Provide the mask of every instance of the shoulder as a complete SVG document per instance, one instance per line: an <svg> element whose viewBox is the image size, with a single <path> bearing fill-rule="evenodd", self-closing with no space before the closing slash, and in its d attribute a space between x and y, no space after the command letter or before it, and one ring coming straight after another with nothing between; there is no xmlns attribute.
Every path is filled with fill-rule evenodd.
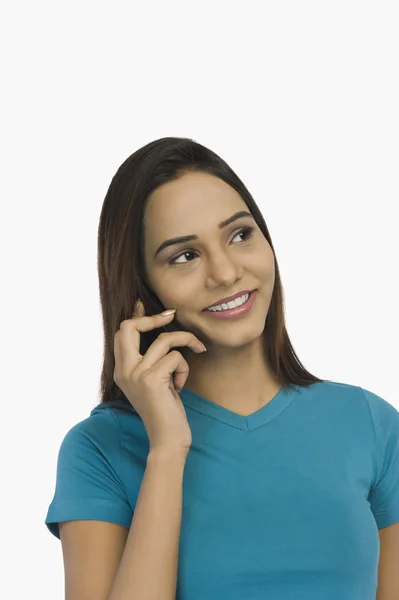
<svg viewBox="0 0 399 600"><path fill-rule="evenodd" d="M370 390L357 385L326 380L313 386L309 394L324 411L328 411L330 417L335 416L355 432L365 431L371 433L372 437L384 436L391 427L399 428L399 411L386 399Z"/></svg>
<svg viewBox="0 0 399 600"><path fill-rule="evenodd" d="M324 396L330 397L336 401L350 402L356 405L366 406L372 415L373 419L377 417L381 414L392 415L399 412L390 402L374 392L358 385L351 384L328 380L325 380L312 386L315 390L319 392Z"/></svg>
<svg viewBox="0 0 399 600"><path fill-rule="evenodd" d="M359 411L369 413L365 400L363 389L357 385L328 380L323 380L312 385L309 389L308 395L315 398L319 404L320 401L324 407L328 407L332 410L337 410L342 416L347 415L353 412L354 415L359 414Z"/></svg>
<svg viewBox="0 0 399 600"><path fill-rule="evenodd" d="M384 398L372 391L364 388L360 388L363 394L363 396L369 407L372 414L374 420L382 419L387 418L392 418L396 419L399 418L399 411L394 405Z"/></svg>
<svg viewBox="0 0 399 600"><path fill-rule="evenodd" d="M107 407L102 408L96 407L91 412L89 416L73 425L65 434L60 447L60 458L64 457L70 461L73 456L82 458L84 456L88 459L93 460L94 455L98 454L120 460L122 455L121 429L116 412Z"/></svg>
<svg viewBox="0 0 399 600"><path fill-rule="evenodd" d="M58 522L77 520L102 520L120 524L129 527L131 522L132 510L126 488L129 480L121 439L121 431L116 413L108 408L99 410L94 409L88 418L78 422L69 429L63 439L58 453L55 492L47 513L45 524L56 537L60 537Z"/></svg>

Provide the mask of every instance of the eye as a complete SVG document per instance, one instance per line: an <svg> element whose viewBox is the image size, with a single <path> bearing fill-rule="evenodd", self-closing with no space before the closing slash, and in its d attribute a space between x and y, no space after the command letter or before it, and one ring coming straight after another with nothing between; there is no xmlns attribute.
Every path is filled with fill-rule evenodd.
<svg viewBox="0 0 399 600"><path fill-rule="evenodd" d="M252 227L247 226L247 227L242 228L233 236L235 237L238 235L245 235L246 237L245 241L252 239L255 229L256 228ZM169 264L185 264L185 262L192 262L190 261L176 262L178 258L191 254L196 253L195 251L191 250L186 250L175 257L168 261Z"/></svg>

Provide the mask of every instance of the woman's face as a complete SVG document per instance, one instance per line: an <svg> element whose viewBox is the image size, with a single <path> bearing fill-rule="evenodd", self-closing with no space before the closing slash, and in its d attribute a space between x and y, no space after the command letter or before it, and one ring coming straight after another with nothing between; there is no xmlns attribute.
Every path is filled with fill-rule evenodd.
<svg viewBox="0 0 399 600"><path fill-rule="evenodd" d="M144 222L145 264L149 285L166 308L176 308L175 319L187 331L194 333L209 349L213 346L235 347L252 342L262 334L274 286L275 274L273 251L252 216L243 216L222 228L218 225L240 211L250 212L248 207L237 192L221 179L203 172L184 174L180 179L165 184L156 190L148 203ZM214 317L203 309L243 290L256 290L254 306L243 317L222 319ZM158 249L164 242L173 238L194 235L196 239Z"/></svg>

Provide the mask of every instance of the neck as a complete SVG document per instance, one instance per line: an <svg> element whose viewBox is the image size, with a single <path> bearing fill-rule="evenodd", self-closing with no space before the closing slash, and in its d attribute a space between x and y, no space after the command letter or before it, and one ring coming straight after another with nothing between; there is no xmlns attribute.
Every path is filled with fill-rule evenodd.
<svg viewBox="0 0 399 600"><path fill-rule="evenodd" d="M260 337L255 344L237 348L214 347L207 345L208 351L198 355L190 352L187 358L190 370L185 387L213 402L240 414L247 415L259 409L277 394L281 386L270 367L263 351L263 341Z"/></svg>

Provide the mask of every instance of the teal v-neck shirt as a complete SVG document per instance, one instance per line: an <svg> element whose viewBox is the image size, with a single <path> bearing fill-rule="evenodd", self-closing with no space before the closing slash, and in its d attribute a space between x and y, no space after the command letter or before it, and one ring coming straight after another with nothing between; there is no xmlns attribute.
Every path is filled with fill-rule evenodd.
<svg viewBox="0 0 399 600"><path fill-rule="evenodd" d="M176 600L375 600L378 581L379 541L378 530L399 521L399 412L392 404L364 388L324 380L306 387L283 388L264 406L248 416L241 416L185 388L180 394L194 439L186 462L183 481L183 502ZM88 417L71 428L62 441L58 457L55 492L45 522L50 532L59 538L58 522L70 520L102 520L130 527L146 465L150 445L144 425L136 413L123 413L111 405L98 404Z"/></svg>

